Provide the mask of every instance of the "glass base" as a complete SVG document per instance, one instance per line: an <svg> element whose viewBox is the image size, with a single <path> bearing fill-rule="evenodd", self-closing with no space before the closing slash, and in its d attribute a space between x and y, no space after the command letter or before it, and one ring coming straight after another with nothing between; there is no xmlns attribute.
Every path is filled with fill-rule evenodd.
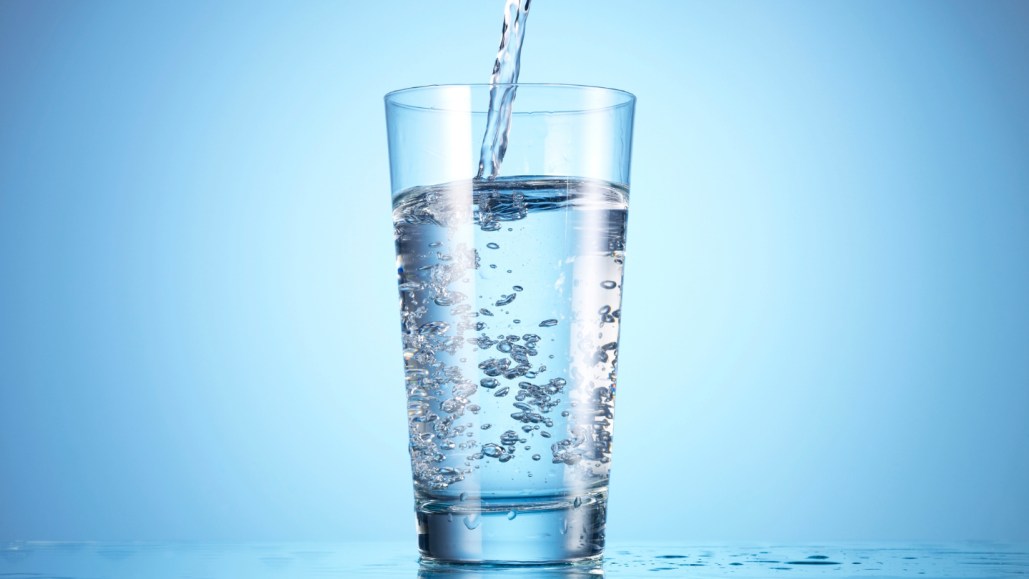
<svg viewBox="0 0 1029 579"><path fill-rule="evenodd" d="M438 501L420 501L416 507L419 547L424 563L467 564L493 566L546 565L584 563L601 558L605 542L606 490L594 490L584 495L555 501L486 499L453 503Z"/></svg>

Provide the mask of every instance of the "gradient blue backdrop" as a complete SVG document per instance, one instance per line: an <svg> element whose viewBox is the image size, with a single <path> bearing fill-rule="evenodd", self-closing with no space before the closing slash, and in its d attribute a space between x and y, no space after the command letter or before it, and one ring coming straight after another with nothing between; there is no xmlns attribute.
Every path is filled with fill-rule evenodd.
<svg viewBox="0 0 1029 579"><path fill-rule="evenodd" d="M639 95L610 530L611 540L1029 539L1029 4L1019 1L732 2L536 0L528 25L522 80L616 85ZM382 94L407 85L487 81L499 36L502 2L69 2L10 0L0 3L0 539L413 539Z"/></svg>

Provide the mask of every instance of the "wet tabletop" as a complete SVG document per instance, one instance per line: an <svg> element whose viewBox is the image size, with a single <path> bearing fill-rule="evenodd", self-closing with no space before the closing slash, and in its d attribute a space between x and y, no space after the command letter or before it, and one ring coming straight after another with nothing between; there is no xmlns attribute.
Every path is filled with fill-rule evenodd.
<svg viewBox="0 0 1029 579"><path fill-rule="evenodd" d="M573 579L603 577L607 579L678 577L709 578L823 577L842 578L997 578L1029 576L1029 545L986 543L925 544L817 544L804 545L728 544L713 545L691 544L629 543L610 545L601 565L554 568L508 568L494 569L420 566L412 543L369 542L319 543L101 543L79 542L0 542L0 579L187 578L191 579L360 577L420 579L500 576Z"/></svg>

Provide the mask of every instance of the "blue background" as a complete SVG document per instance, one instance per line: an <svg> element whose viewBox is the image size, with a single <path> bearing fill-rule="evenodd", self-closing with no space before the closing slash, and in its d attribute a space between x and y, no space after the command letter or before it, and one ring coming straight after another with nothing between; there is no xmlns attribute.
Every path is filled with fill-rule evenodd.
<svg viewBox="0 0 1029 579"><path fill-rule="evenodd" d="M1014 1L735 2L536 0L528 22L522 81L600 84L633 91L638 103L610 529L610 539L719 540L1029 539L1029 33L1029 3ZM501 0L262 3L21 1L0 2L0 539L413 539L382 94L405 85L487 81L499 38Z"/></svg>

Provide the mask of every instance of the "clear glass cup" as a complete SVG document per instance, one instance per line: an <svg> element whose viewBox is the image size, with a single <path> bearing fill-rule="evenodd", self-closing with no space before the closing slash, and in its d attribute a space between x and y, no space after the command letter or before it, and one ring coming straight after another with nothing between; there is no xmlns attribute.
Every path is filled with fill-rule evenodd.
<svg viewBox="0 0 1029 579"><path fill-rule="evenodd" d="M385 95L410 441L419 545L424 562L512 565L586 562L600 558L604 543L619 338L634 96L619 90L580 86L519 84L514 102L507 151L496 178L476 178L490 97L490 85L451 85L404 89Z"/></svg>

